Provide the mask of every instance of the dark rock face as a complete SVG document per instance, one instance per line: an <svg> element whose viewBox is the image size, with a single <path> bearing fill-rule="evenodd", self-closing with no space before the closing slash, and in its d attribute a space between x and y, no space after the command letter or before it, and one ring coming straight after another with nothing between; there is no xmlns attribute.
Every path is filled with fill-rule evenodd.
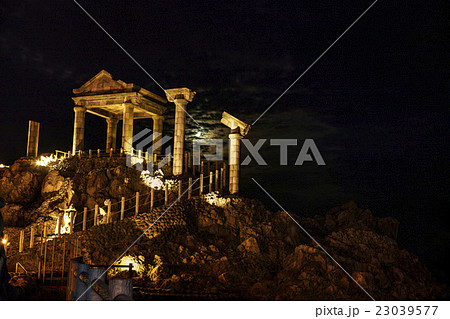
<svg viewBox="0 0 450 319"><path fill-rule="evenodd" d="M95 204L104 205L105 200L120 201L122 196L129 198L133 197L138 190L143 194L149 191L147 187L140 181L140 172L133 168L130 168L125 165L125 158L101 158L83 159L73 158L65 162L63 167L60 171L61 176L72 179L74 195L71 203L78 211L84 207L93 208Z"/></svg>
<svg viewBox="0 0 450 319"><path fill-rule="evenodd" d="M9 168L4 168L0 180L0 197L4 198L7 204L1 211L7 226L11 227L28 225L40 218L48 216L54 218L64 210L72 207L82 212L84 206L93 209L96 204L103 206L106 200L120 201L121 197L132 198L137 191L148 192L148 188L140 182L140 173L132 168L126 167L124 158L104 158L80 159L74 157L64 161L52 168L36 166L31 159L21 159L17 161Z"/></svg>
<svg viewBox="0 0 450 319"><path fill-rule="evenodd" d="M35 200L40 193L40 186L45 173L41 168L34 165L28 160L23 159L16 161L10 168L6 168L0 181L0 197L3 197L7 203L12 203L24 205L28 204Z"/></svg>
<svg viewBox="0 0 450 319"><path fill-rule="evenodd" d="M398 223L394 218L377 218L368 210L358 208L354 202L350 202L327 213L310 218L294 217L349 274L351 278L313 241L299 227L285 212L268 212L259 201L233 196L219 196L216 192L178 203L166 212L162 207L123 220L90 228L86 231L64 236L64 240L74 246L76 236L85 263L110 264L143 233L142 237L126 254L144 260L139 282L151 288L158 288L180 293L230 293L241 299L272 300L365 300L369 298L354 281L358 282L376 300L406 300L443 299L448 297L447 288L435 283L430 273L415 256L399 248L396 242ZM136 192L146 193L150 190L140 182L140 173L134 169L126 167L124 158L86 159L72 158L63 162L52 170L36 168L29 162L21 160L5 171L0 181L0 194L8 203L1 211L7 226L37 224L44 218L55 218L65 209L73 207L80 213L85 206L92 210L95 204L103 205L106 198L117 202L121 197L132 198ZM28 269L37 269L38 251L36 246L34 250L8 257L11 268L17 260ZM18 233L19 229L7 229L7 233ZM60 246L55 254L63 253ZM17 251L17 247L11 247L11 251Z"/></svg>
<svg viewBox="0 0 450 319"><path fill-rule="evenodd" d="M54 170L56 171L50 171L45 177L42 184L41 190L42 198L46 199L51 197L56 193L58 193L63 186L65 181L64 177L60 175L60 171Z"/></svg>
<svg viewBox="0 0 450 319"><path fill-rule="evenodd" d="M370 298L318 246L302 233L301 229L283 212L274 213L266 211L258 201L235 197L218 197L214 206L198 198L175 205L152 226L155 220L164 213L164 209L156 209L152 212L140 214L134 218L89 229L82 237L83 256L86 262L97 264L107 264L113 261L145 230L145 236L126 254L144 259L145 270L141 274L144 284L153 288L167 289L179 293L232 293L240 299L273 300L366 300ZM298 218L298 222L310 232L314 237L368 293L378 300L400 300L441 299L446 297L446 288L434 283L429 271L410 253L399 248L390 231L383 229L379 232L380 219L373 217L369 211L358 209L355 205L350 211L345 204L326 217ZM343 216L349 221L350 226L341 224ZM327 219L336 224L332 227L324 224ZM215 197L208 193L207 198ZM155 260L159 261L157 268Z"/></svg>
<svg viewBox="0 0 450 319"><path fill-rule="evenodd" d="M4 222L6 226L11 226L20 224L22 219L24 219L23 208L21 205L12 203L14 204L8 204L4 206L4 207L0 209L0 212L3 218Z"/></svg>
<svg viewBox="0 0 450 319"><path fill-rule="evenodd" d="M328 230L334 230L352 228L370 230L374 231L380 234L385 235L393 239L397 239L398 225L399 225L398 221L391 217L383 218L377 218L373 216L369 210L365 210L359 209L355 203L352 201L339 208L335 208L327 214L325 216L325 224Z"/></svg>
<svg viewBox="0 0 450 319"><path fill-rule="evenodd" d="M40 191L41 183L46 173L45 170L33 164L32 160L26 159L19 159L9 168L5 168L0 179L0 197L4 198L7 204L1 211L6 226L21 226L27 223L25 222L31 219L33 214L30 210L30 208L35 202L40 200Z"/></svg>

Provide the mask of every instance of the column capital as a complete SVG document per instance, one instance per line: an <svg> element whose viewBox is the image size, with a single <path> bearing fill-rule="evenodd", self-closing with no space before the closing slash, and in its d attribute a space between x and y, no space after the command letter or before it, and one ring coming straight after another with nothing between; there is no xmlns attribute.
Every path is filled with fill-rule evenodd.
<svg viewBox="0 0 450 319"><path fill-rule="evenodd" d="M107 123L117 124L119 120L118 118L114 117L108 117L110 118L106 118Z"/></svg>
<svg viewBox="0 0 450 319"><path fill-rule="evenodd" d="M86 107L82 106L75 106L74 108L74 112L86 112Z"/></svg>
<svg viewBox="0 0 450 319"><path fill-rule="evenodd" d="M165 90L166 96L168 101L173 102L175 101L173 100L185 100L188 102L192 102L193 99L196 93L196 92L187 88L175 88L173 89L169 89Z"/></svg>
<svg viewBox="0 0 450 319"><path fill-rule="evenodd" d="M165 117L161 115L156 114L151 116L153 120L164 120L165 118Z"/></svg>

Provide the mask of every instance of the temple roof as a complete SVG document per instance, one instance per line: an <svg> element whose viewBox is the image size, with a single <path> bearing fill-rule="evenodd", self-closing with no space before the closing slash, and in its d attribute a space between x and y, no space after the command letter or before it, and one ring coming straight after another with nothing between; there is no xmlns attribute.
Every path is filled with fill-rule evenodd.
<svg viewBox="0 0 450 319"><path fill-rule="evenodd" d="M102 70L98 73L79 88L77 89L73 89L73 93L77 96L95 95L102 94L114 93L131 92L139 92L143 95L150 98L162 103L167 103L166 99L155 94L139 86L132 83L126 83L120 80L114 80L111 74L105 70Z"/></svg>
<svg viewBox="0 0 450 319"><path fill-rule="evenodd" d="M121 117L124 103L130 103L134 105L135 109L135 118L146 118L155 115L161 115L167 109L162 104L168 103L166 99L151 92L132 83L126 83L120 80L114 80L112 76L109 72L102 70L79 88L73 90L75 97L72 98L77 105L86 107L88 112L103 117Z"/></svg>

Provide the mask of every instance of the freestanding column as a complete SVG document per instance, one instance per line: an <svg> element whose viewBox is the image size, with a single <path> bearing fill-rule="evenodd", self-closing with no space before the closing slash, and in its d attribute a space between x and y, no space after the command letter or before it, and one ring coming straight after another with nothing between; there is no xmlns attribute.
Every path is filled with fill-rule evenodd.
<svg viewBox="0 0 450 319"><path fill-rule="evenodd" d="M235 194L239 192L239 179L240 157L240 139L243 137L238 133L232 133L228 135L230 140L229 157L229 188L230 194Z"/></svg>
<svg viewBox="0 0 450 319"><path fill-rule="evenodd" d="M123 116L123 121L122 142L122 147L126 153L132 152L131 151L133 146L132 145L133 129L134 111L134 107L132 104L126 103L125 105L124 103Z"/></svg>
<svg viewBox="0 0 450 319"><path fill-rule="evenodd" d="M183 171L183 156L184 150L185 128L185 124L187 103L191 102L196 92L192 91L187 88L179 88L175 89L170 89L165 91L168 100L175 103L175 119L174 142L173 167L173 175L181 175Z"/></svg>
<svg viewBox="0 0 450 319"><path fill-rule="evenodd" d="M226 112L223 112L221 122L222 123L227 126L231 129L229 136L230 141L229 154L229 190L231 194L235 194L239 192L239 181L240 159L240 139L248 133L250 126L230 114Z"/></svg>
<svg viewBox="0 0 450 319"><path fill-rule="evenodd" d="M84 147L84 138L85 122L85 118L86 108L81 106L77 106L73 108L75 113L74 125L73 146L73 147L72 151L74 155L78 150L82 150Z"/></svg>
<svg viewBox="0 0 450 319"><path fill-rule="evenodd" d="M184 151L185 129L185 119L186 115L185 112L187 105L188 100L180 99L175 99L176 110L175 113L175 118L174 141L174 148L173 171L173 175L181 175L183 171L183 155Z"/></svg>
<svg viewBox="0 0 450 319"><path fill-rule="evenodd" d="M106 119L107 123L107 134L106 149L108 152L111 148L114 149L116 148L117 133L117 129L118 119L114 118L108 118Z"/></svg>
<svg viewBox="0 0 450 319"><path fill-rule="evenodd" d="M38 151L39 131L40 127L40 123L39 122L31 121L30 119L29 124L28 136L27 153L27 157L32 156L37 157Z"/></svg>
<svg viewBox="0 0 450 319"><path fill-rule="evenodd" d="M152 117L153 119L153 153L156 154L160 154L161 152L161 146L159 141L160 141L162 137L163 127L163 123L164 117L160 115L156 115Z"/></svg>

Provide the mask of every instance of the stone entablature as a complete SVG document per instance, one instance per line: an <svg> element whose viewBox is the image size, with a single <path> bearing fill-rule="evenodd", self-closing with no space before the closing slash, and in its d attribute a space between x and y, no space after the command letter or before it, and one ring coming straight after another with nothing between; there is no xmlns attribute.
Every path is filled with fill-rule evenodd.
<svg viewBox="0 0 450 319"><path fill-rule="evenodd" d="M154 123L153 132L162 133L162 122L164 118L162 115L166 110L166 106L161 105L167 103L166 99L151 92L132 83L126 83L120 80L114 80L109 72L102 70L96 75L79 88L72 90L75 96L72 98L75 104L75 117L73 146L72 151L75 152L84 148L84 121L86 112L105 118L107 121L107 143L106 148L116 148L116 139L117 125L118 121L123 121L122 147L125 151L129 151L132 147L131 143L126 142L131 140L133 135L133 123L134 119L141 119L152 118Z"/></svg>

